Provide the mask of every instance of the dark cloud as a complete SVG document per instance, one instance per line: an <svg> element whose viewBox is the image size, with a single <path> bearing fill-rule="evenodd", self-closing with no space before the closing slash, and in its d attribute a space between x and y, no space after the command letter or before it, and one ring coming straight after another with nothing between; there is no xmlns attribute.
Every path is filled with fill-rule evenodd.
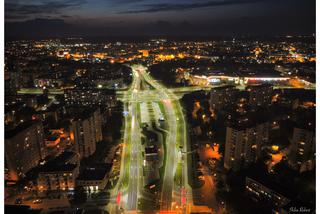
<svg viewBox="0 0 320 214"><path fill-rule="evenodd" d="M62 15L60 16L63 20L63 18L70 18L74 16L66 15Z"/></svg>
<svg viewBox="0 0 320 214"><path fill-rule="evenodd" d="M151 4L146 4L142 5L145 9L124 11L120 12L120 14L133 13L151 13L155 12L174 11L181 11L194 9L199 8L212 7L228 5L244 4L260 2L266 0L216 0L212 1L209 1L193 3L178 4L172 3Z"/></svg>
<svg viewBox="0 0 320 214"><path fill-rule="evenodd" d="M5 16L5 20L10 20L25 19L29 17L25 15L15 14L7 14L6 12Z"/></svg>
<svg viewBox="0 0 320 214"><path fill-rule="evenodd" d="M130 36L162 35L167 34L178 35L182 33L186 33L188 34L192 32L193 26L189 23L185 21L176 23L169 22L164 20L160 20L143 24L139 26L133 26L129 24L124 23L121 27L118 25L109 25L102 27L94 27L72 24L66 23L61 19L37 19L20 22L7 22L5 25L6 38L14 38L18 36L21 38L39 38L54 37L77 36L115 36L128 35L128 31Z"/></svg>
<svg viewBox="0 0 320 214"><path fill-rule="evenodd" d="M5 32L6 37L15 36L33 37L50 36L54 37L73 36L133 36L140 35L144 36L163 35L186 36L245 35L275 35L292 34L297 35L315 33L315 0L181 0L163 4L164 0L102 0L98 1L84 0L6 0L5 9L6 28ZM183 13L165 13L168 11L187 11ZM124 15L117 13L122 10Z"/></svg>
<svg viewBox="0 0 320 214"><path fill-rule="evenodd" d="M72 26L69 25L64 22L64 20L60 19L50 19L44 18L42 19L38 19L30 20L22 22L7 22L5 23L5 27L6 37L10 37L14 38L18 36L18 37L27 38L38 38L50 36L65 36L71 34L74 29L71 30Z"/></svg>
<svg viewBox="0 0 320 214"><path fill-rule="evenodd" d="M147 1L145 0L114 0L113 3L116 4L131 4L141 2Z"/></svg>
<svg viewBox="0 0 320 214"><path fill-rule="evenodd" d="M5 3L5 9L6 19L11 19L20 17L21 18L27 18L30 16L42 14L60 14L61 11L67 9L75 8L80 6L86 3L86 0L68 0L64 1L44 1L38 4L23 4L16 2L9 3Z"/></svg>

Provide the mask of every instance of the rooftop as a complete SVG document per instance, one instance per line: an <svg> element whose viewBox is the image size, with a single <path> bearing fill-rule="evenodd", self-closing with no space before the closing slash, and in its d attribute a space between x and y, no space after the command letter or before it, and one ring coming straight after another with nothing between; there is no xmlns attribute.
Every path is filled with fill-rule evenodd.
<svg viewBox="0 0 320 214"><path fill-rule="evenodd" d="M98 166L90 168L87 168L82 171L78 177L77 180L101 180L105 178L105 177L110 171L112 167L112 164L104 164L104 166Z"/></svg>
<svg viewBox="0 0 320 214"><path fill-rule="evenodd" d="M92 116L94 112L98 110L100 108L71 108L67 111L69 112L69 117L74 119L77 120L83 120L88 118Z"/></svg>
<svg viewBox="0 0 320 214"><path fill-rule="evenodd" d="M27 121L25 122L18 125L18 126L11 130L6 130L5 133L5 139L9 139L15 136L21 132L35 125L41 123L38 121Z"/></svg>
<svg viewBox="0 0 320 214"><path fill-rule="evenodd" d="M59 165L51 164L48 164L44 165L39 169L39 173L48 173L65 172L72 172L77 166L77 164L69 164Z"/></svg>
<svg viewBox="0 0 320 214"><path fill-rule="evenodd" d="M268 113L265 109L261 108L258 108L253 111L251 110L246 110L248 111L244 114L241 114L237 112L232 112L230 113L231 117L231 119L229 119L227 127L230 127L238 130L242 130L253 127L257 125L262 124L268 122L270 118L268 118Z"/></svg>
<svg viewBox="0 0 320 214"><path fill-rule="evenodd" d="M58 165L65 164L67 162L77 154L71 151L66 151L64 152L55 158L51 161L49 161Z"/></svg>

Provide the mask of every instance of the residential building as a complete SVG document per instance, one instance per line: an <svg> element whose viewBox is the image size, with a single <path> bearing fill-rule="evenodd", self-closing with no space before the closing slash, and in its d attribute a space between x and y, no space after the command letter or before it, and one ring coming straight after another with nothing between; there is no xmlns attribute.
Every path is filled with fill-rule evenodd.
<svg viewBox="0 0 320 214"><path fill-rule="evenodd" d="M271 205L274 209L282 207L286 205L290 202L290 200L284 193L280 193L277 187L281 187L279 185L271 184L272 183L267 184L263 181L258 181L249 177L246 177L246 186L245 191L246 189L246 194L252 198L257 201L262 201Z"/></svg>
<svg viewBox="0 0 320 214"><path fill-rule="evenodd" d="M70 134L71 141L75 143L76 150L80 155L81 158L90 156L95 152L96 148L96 143L102 140L102 117L99 109L91 111L84 111L75 116L71 119Z"/></svg>
<svg viewBox="0 0 320 214"><path fill-rule="evenodd" d="M238 124L227 127L226 135L226 139L224 161L224 167L227 169L231 169L235 171L248 166L256 161L260 157L261 153L261 147L264 143L268 141L269 137L269 126L268 122L261 123L252 125L238 125Z"/></svg>
<svg viewBox="0 0 320 214"><path fill-rule="evenodd" d="M84 169L80 174L77 179L77 185L80 186L84 187L85 190L91 193L99 191L104 190L107 184L108 180L108 176L111 170L112 166L112 164L103 164L101 165L92 167Z"/></svg>
<svg viewBox="0 0 320 214"><path fill-rule="evenodd" d="M61 191L74 190L76 183L76 179L79 174L79 158L77 154L70 151L66 151L61 154L52 160L39 167L38 171L37 184L37 188L39 192L53 191L57 191L57 190Z"/></svg>
<svg viewBox="0 0 320 214"><path fill-rule="evenodd" d="M272 85L268 84L263 84L259 85L253 85L249 86L246 88L249 93L249 105L254 106L267 106L271 104L273 89Z"/></svg>
<svg viewBox="0 0 320 214"><path fill-rule="evenodd" d="M230 86L232 85L228 86L219 87L211 89L210 96L210 105L213 109L218 110L224 109L227 106L232 104L236 102L236 98L238 91L235 86Z"/></svg>
<svg viewBox="0 0 320 214"><path fill-rule="evenodd" d="M61 191L70 190L74 190L76 183L75 185L75 180L79 173L79 167L77 164L73 164L55 165L51 164L43 167L39 173L37 178L38 190L39 192L48 191L55 191L59 190Z"/></svg>
<svg viewBox="0 0 320 214"><path fill-rule="evenodd" d="M293 136L291 142L290 150L289 155L289 163L291 167L297 170L302 172L303 171L310 170L314 169L315 163L315 142L316 144L314 128L307 129L309 128L305 127L295 127L293 131Z"/></svg>
<svg viewBox="0 0 320 214"><path fill-rule="evenodd" d="M5 131L5 163L7 174L7 178L11 180L16 181L25 176L26 173L32 168L37 166L40 160L45 158L47 154L44 139L43 127L41 122L26 122L19 125L15 128L11 130Z"/></svg>
<svg viewBox="0 0 320 214"><path fill-rule="evenodd" d="M78 88L65 90L64 95L66 104L69 106L98 106L96 105L103 106L113 107L115 106L117 102L114 91L106 89L90 88L85 87L81 88L80 87Z"/></svg>

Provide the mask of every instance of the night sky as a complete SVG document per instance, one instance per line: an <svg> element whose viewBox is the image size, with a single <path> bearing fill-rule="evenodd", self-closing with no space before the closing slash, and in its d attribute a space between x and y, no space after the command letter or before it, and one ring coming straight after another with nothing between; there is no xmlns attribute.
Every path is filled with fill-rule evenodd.
<svg viewBox="0 0 320 214"><path fill-rule="evenodd" d="M315 0L174 0L76 0L5 0L5 31L6 37L38 37L61 36L153 36L157 35L170 36L222 36L263 35L298 35L315 33Z"/></svg>

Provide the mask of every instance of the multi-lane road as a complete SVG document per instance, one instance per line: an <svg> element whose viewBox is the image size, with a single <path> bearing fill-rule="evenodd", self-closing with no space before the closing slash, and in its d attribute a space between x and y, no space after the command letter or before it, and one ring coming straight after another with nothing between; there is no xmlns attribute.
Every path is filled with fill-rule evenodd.
<svg viewBox="0 0 320 214"><path fill-rule="evenodd" d="M110 213L119 213L125 210L137 210L137 200L140 186L139 181L142 176L140 172L141 165L140 136L140 128L138 120L137 111L137 103L135 102L138 93L140 89L140 85L141 81L137 72L133 71L134 72L132 84L130 88L126 93L129 98L128 102L124 103L124 110L128 115L125 119L125 129L124 133L122 154L120 172L119 179L116 185L111 192L111 198L114 199L113 203L109 204L109 209Z"/></svg>
<svg viewBox="0 0 320 214"><path fill-rule="evenodd" d="M165 211L175 209L171 206L174 204L178 205L179 210L183 209L183 206L187 206L187 204L192 204L192 190L188 183L188 167L187 158L182 158L181 154L187 154L187 148L186 125L180 104L178 100L179 98L172 91L168 89L164 86L159 83L146 73L146 68L140 68L143 78L154 88L157 93L162 99L164 106L166 116L168 125L168 130L169 134L166 142L167 150L166 162L163 181L161 199L161 210ZM177 163L182 163L183 168L182 185L180 186L174 186L174 178L177 168ZM174 191L178 191L178 197L174 197ZM186 195L181 195L182 190L186 192ZM185 205L180 203L185 200ZM184 208L183 213L188 212ZM182 200L181 197L185 197L187 198Z"/></svg>
<svg viewBox="0 0 320 214"><path fill-rule="evenodd" d="M183 181L181 186L175 186L174 178L177 168L177 164L182 162L180 151L187 151L186 126L180 105L177 97L172 92L152 78L146 71L145 67L137 65L132 67L133 74L133 81L130 89L125 92L122 100L124 103L125 109L128 113L125 121L124 144L122 154L120 173L118 183L111 192L111 197L115 200L108 206L110 213L133 212L135 213L144 211L138 209L139 198L143 196L143 179L142 166L143 162L141 140L140 120L139 116L148 112L138 112L137 106L141 103L154 102L158 103L162 102L164 108L162 113L166 119L167 127L166 131L167 135L165 142L166 151L164 163L164 169L161 184L161 194L159 194L160 208L161 211L171 211L175 208L171 205L181 203L181 195L175 193L180 191L180 189L187 189L189 196L192 192L188 184L187 167L186 158L184 159L183 170L186 176L183 176ZM187 203L192 203L192 196L187 199ZM186 213L180 206L180 213ZM141 88L141 85L148 86Z"/></svg>
<svg viewBox="0 0 320 214"><path fill-rule="evenodd" d="M171 210L172 202L174 179L175 172L177 164L177 157L178 151L176 146L178 142L177 141L177 118L175 110L174 111L172 102L173 98L167 92L165 88L159 84L149 76L146 72L144 68L140 68L141 74L146 82L152 86L155 90L155 95L161 97L164 104L165 115L167 119L168 129L168 133L165 144L166 144L166 153L165 157L166 157L165 163L164 172L162 183L162 189L160 197L160 210Z"/></svg>
<svg viewBox="0 0 320 214"><path fill-rule="evenodd" d="M126 210L137 210L137 200L138 202L139 189L141 185L142 172L141 171L142 167L141 146L141 136L140 125L138 119L137 106L137 102L134 102L129 105L129 115L131 115L131 128L130 132L131 138L130 142L131 148L129 172L129 180L127 192L127 203ZM141 81L139 73L133 70L134 74L134 78L136 79L135 84L133 90L131 94L131 101L135 101L139 92L140 88L140 81Z"/></svg>

